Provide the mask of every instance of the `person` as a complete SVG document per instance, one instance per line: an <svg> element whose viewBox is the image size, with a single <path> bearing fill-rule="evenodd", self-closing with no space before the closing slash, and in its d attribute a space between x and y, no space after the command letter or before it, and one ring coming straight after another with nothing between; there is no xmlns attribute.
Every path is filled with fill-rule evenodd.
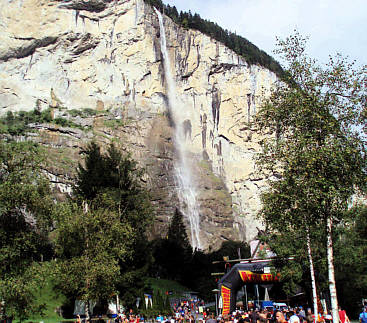
<svg viewBox="0 0 367 323"><path fill-rule="evenodd" d="M365 306L363 311L360 313L359 318L359 322L362 323L367 323L367 306Z"/></svg>
<svg viewBox="0 0 367 323"><path fill-rule="evenodd" d="M289 323L300 323L300 320L298 315L297 315L298 310L297 308L296 312L292 311L290 311L290 314Z"/></svg>
<svg viewBox="0 0 367 323"><path fill-rule="evenodd" d="M206 323L217 323L217 320L214 319L214 315L215 314L211 313L206 321Z"/></svg>
<svg viewBox="0 0 367 323"><path fill-rule="evenodd" d="M287 323L287 322L284 315L281 311L277 311L275 315L275 317L276 323Z"/></svg>
<svg viewBox="0 0 367 323"><path fill-rule="evenodd" d="M263 309L259 314L259 319L260 323L266 323L268 322L267 315L267 310Z"/></svg>
<svg viewBox="0 0 367 323"><path fill-rule="evenodd" d="M245 312L243 316L242 316L244 320L246 323L250 323L251 321L250 316L248 312Z"/></svg>
<svg viewBox="0 0 367 323"><path fill-rule="evenodd" d="M301 320L302 321L306 319L306 315L304 310L302 306L299 306L299 314L298 314Z"/></svg>
<svg viewBox="0 0 367 323"><path fill-rule="evenodd" d="M256 308L255 310L251 310L250 317L250 319L251 323L257 323L259 319L258 311Z"/></svg>
<svg viewBox="0 0 367 323"><path fill-rule="evenodd" d="M224 323L232 323L233 321L231 316L230 315L226 315L222 318L224 319Z"/></svg>
<svg viewBox="0 0 367 323"><path fill-rule="evenodd" d="M307 323L313 323L314 321L314 316L313 316L311 308L308 308L307 311L306 315L305 320Z"/></svg>
<svg viewBox="0 0 367 323"><path fill-rule="evenodd" d="M341 323L350 323L350 321L346 313L346 311L341 309L341 307L339 307L339 318Z"/></svg>
<svg viewBox="0 0 367 323"><path fill-rule="evenodd" d="M332 316L330 312L324 312L324 319L325 323L331 323L332 321Z"/></svg>

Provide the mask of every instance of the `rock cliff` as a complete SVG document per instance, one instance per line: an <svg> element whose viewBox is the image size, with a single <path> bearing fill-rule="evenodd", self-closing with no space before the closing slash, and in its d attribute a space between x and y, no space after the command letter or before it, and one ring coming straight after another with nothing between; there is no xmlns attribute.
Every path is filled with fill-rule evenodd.
<svg viewBox="0 0 367 323"><path fill-rule="evenodd" d="M151 191L153 203L157 206L157 220L151 236L164 234L168 223L178 205L177 186L173 171L175 155L172 125L167 113L167 93L160 46L160 32L157 14L141 0L0 0L0 112L53 108L54 117L66 115L72 110L94 109L99 112L93 116L74 116L73 120L87 127L85 131L46 125L33 125L39 132L27 135L48 147L52 165L49 170L50 179L61 192L68 192L73 176L72 166L78 158L78 149L93 138L103 143L115 140L121 142L147 170L146 182ZM198 32L181 28L166 17L164 21L170 61L176 85L177 98L185 116L182 121L185 129L186 145L199 194L201 238L205 249L217 248L224 239L249 240L256 235L259 224L254 217L260 205L259 194L264 187L264 180L255 176L253 156L259 149L260 136L246 125L277 77L272 72L257 66L249 66L246 61L221 44Z"/></svg>

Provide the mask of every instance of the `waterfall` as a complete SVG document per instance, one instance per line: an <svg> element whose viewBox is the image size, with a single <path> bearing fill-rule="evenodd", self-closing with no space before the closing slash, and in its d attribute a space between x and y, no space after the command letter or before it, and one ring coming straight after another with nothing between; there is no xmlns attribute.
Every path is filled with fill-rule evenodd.
<svg viewBox="0 0 367 323"><path fill-rule="evenodd" d="M200 217L197 199L197 193L195 184L192 178L192 172L189 163L185 146L187 138L185 134L183 125L185 120L187 120L184 106L177 101L176 92L176 85L171 70L170 60L169 60L166 42L165 30L161 13L155 8L154 9L159 19L160 31L160 37L161 51L163 59L163 63L166 83L167 87L168 107L171 118L174 124L175 132L174 142L178 157L175 163L175 173L178 189L178 195L180 203L180 210L189 221L191 233L191 242L193 249L203 249L200 240Z"/></svg>

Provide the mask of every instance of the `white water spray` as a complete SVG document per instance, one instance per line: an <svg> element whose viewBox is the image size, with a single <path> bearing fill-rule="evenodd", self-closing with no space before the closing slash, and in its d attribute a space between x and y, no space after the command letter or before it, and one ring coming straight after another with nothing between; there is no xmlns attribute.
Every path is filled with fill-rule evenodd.
<svg viewBox="0 0 367 323"><path fill-rule="evenodd" d="M162 14L155 8L154 9L159 19L160 29L160 37L161 51L163 58L163 63L165 76L167 87L168 106L170 115L174 124L175 130L175 134L174 143L178 154L178 158L175 164L175 169L177 181L179 189L178 194L181 206L180 209L189 221L191 232L191 242L193 249L203 249L200 240L200 217L197 199L197 193L195 185L193 181L190 167L188 161L185 145L186 137L184 133L183 124L186 119L184 108L180 103L179 105L176 95L176 86L172 75L170 63L167 50L165 31Z"/></svg>

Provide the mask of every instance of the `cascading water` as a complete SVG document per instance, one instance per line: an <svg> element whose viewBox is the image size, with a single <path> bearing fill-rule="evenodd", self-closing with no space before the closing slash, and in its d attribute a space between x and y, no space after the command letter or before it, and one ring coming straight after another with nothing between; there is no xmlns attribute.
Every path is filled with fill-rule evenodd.
<svg viewBox="0 0 367 323"><path fill-rule="evenodd" d="M163 18L160 12L154 8L159 20L160 28L160 37L161 51L163 59L164 70L167 87L168 107L175 129L175 136L174 141L178 156L177 160L175 163L175 170L178 187L178 193L182 213L188 218L191 231L191 242L193 249L202 249L200 238L200 217L197 199L197 193L195 185L192 179L191 169L188 162L187 153L185 147L186 137L184 133L183 123L186 119L183 107L178 101L176 95L176 89L175 82L172 75L170 63L167 50L166 41L165 30L163 22Z"/></svg>

